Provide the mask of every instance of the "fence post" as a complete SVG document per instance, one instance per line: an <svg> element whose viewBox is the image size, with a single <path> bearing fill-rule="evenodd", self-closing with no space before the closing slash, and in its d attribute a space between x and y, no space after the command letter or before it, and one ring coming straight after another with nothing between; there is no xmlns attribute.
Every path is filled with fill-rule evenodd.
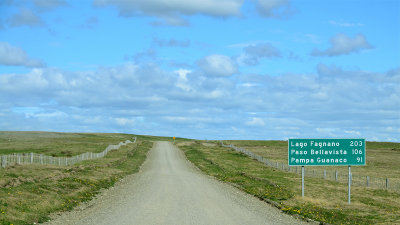
<svg viewBox="0 0 400 225"><path fill-rule="evenodd" d="M1 164L2 168L5 168L7 164L6 156L4 155L2 156L2 160Z"/></svg>
<svg viewBox="0 0 400 225"><path fill-rule="evenodd" d="M335 170L335 180L337 183L338 179L338 172L339 171Z"/></svg>
<svg viewBox="0 0 400 225"><path fill-rule="evenodd" d="M366 186L369 187L369 178L370 180L369 176L366 176Z"/></svg>
<svg viewBox="0 0 400 225"><path fill-rule="evenodd" d="M323 174L325 180L326 178L326 169L324 169L324 173Z"/></svg>
<svg viewBox="0 0 400 225"><path fill-rule="evenodd" d="M30 156L30 164L33 164L33 153L31 151Z"/></svg>
<svg viewBox="0 0 400 225"><path fill-rule="evenodd" d="M385 186L387 190L389 187L389 178L386 178L386 183Z"/></svg>

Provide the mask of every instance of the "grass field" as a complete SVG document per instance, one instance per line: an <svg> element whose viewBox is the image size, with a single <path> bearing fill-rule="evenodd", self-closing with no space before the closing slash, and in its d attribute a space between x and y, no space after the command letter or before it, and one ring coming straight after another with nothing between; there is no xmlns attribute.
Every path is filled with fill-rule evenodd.
<svg viewBox="0 0 400 225"><path fill-rule="evenodd" d="M400 224L400 193L379 189L352 187L352 205L347 205L347 185L322 179L306 178L305 189L306 197L301 198L301 177L297 174L277 170L266 166L244 155L215 144L195 142L189 144L180 144L188 159L207 174L214 176L221 181L228 182L241 189L264 200L268 201L290 214L294 214L300 217L312 219L323 223L338 224ZM273 142L231 141L238 146L243 146L247 149L257 150L260 154L264 152L264 156L276 160L284 160L283 148L287 150L287 142ZM397 152L397 146L389 145L393 152ZM387 149L387 144L376 143L377 148L382 145ZM367 156L372 154L367 151ZM375 163L380 165L379 160ZM375 145L369 144L370 147ZM370 166L374 168L381 168Z"/></svg>
<svg viewBox="0 0 400 225"><path fill-rule="evenodd" d="M138 138L137 143L128 145L112 151L105 158L84 161L68 167L29 165L15 165L0 170L0 224L30 224L47 221L50 213L69 210L83 202L91 199L100 189L109 187L124 176L137 172L144 161L148 150L152 147L152 142ZM132 139L133 135L121 134L89 134L67 133L25 132L0 132L0 154L6 154L16 152L33 152L57 156L70 156L80 154L84 152L101 152L110 144L115 144L128 139Z"/></svg>

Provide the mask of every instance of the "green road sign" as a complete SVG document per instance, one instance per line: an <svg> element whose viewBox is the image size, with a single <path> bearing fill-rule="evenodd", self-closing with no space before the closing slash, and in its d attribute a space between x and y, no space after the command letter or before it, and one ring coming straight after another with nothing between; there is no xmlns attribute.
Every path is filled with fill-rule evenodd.
<svg viewBox="0 0 400 225"><path fill-rule="evenodd" d="M288 166L339 166L362 165L366 165L366 152L365 139L288 139Z"/></svg>

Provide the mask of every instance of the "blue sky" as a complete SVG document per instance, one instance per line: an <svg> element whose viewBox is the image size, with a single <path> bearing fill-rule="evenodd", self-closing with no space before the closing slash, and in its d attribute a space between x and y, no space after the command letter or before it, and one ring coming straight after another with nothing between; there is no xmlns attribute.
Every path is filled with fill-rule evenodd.
<svg viewBox="0 0 400 225"><path fill-rule="evenodd" d="M365 138L371 141L400 141L400 0L355 1L333 0L328 1L252 0L152 0L142 1L104 0L82 1L54 0L0 0L0 130L34 130L80 132L117 132L185 137L203 139L275 139L284 140L291 137L308 138L314 137L325 138Z"/></svg>

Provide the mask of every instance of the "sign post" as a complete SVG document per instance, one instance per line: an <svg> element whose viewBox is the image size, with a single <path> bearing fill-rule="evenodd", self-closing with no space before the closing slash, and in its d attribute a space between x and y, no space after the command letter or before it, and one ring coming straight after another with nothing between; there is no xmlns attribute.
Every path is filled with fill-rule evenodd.
<svg viewBox="0 0 400 225"><path fill-rule="evenodd" d="M304 174L305 176L304 172L305 174L304 167L303 165L302 168L301 172L302 180L302 197L304 197Z"/></svg>
<svg viewBox="0 0 400 225"><path fill-rule="evenodd" d="M173 144L175 144L175 141L176 137L174 135L173 140Z"/></svg>
<svg viewBox="0 0 400 225"><path fill-rule="evenodd" d="M351 166L348 166L348 203L350 206L351 202L351 184L352 180L351 173Z"/></svg>
<svg viewBox="0 0 400 225"><path fill-rule="evenodd" d="M348 202L350 205L351 185L351 166L362 166L366 165L366 150L365 139L288 139L288 166L302 166L302 197L304 197L304 166L348 166Z"/></svg>

